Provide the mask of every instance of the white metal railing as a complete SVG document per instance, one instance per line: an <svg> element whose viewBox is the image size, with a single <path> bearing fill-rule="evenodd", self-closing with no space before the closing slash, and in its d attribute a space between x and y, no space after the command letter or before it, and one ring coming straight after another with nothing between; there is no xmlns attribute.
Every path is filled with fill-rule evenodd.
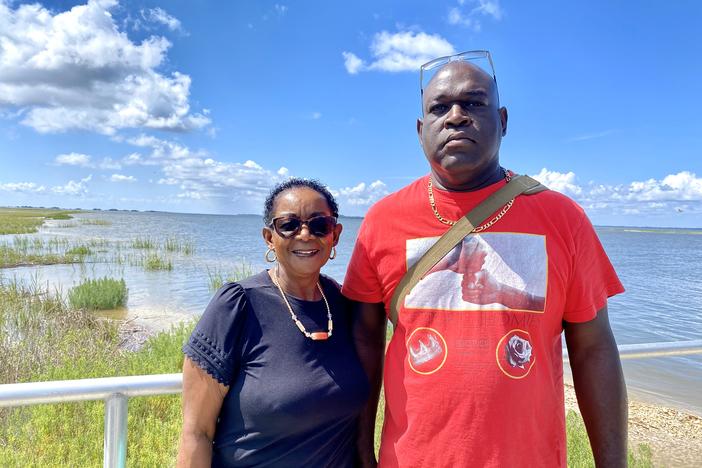
<svg viewBox="0 0 702 468"><path fill-rule="evenodd" d="M103 466L109 468L123 468L126 464L127 430L127 404L130 397L176 394L182 392L182 373L103 378L60 381L38 382L0 385L0 407L5 407L96 400L104 400L106 405L104 427L104 451ZM621 345L617 346L622 359L667 356L676 356L702 353L702 339L675 342ZM567 361L567 353L564 349L563 359Z"/></svg>
<svg viewBox="0 0 702 468"><path fill-rule="evenodd" d="M148 375L57 381L24 383L0 385L0 407L96 400L105 400L104 449L103 466L109 468L124 468L126 463L127 435L127 403L129 397L175 394L182 392L182 373L170 374Z"/></svg>

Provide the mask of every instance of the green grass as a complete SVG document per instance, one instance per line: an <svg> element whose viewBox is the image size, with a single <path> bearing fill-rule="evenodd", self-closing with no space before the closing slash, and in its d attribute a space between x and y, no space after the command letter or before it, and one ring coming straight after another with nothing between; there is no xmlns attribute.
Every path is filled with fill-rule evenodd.
<svg viewBox="0 0 702 468"><path fill-rule="evenodd" d="M71 219L70 214L77 211L41 209L0 208L0 235L9 234L24 234L37 232L38 228L42 225L45 219Z"/></svg>
<svg viewBox="0 0 702 468"><path fill-rule="evenodd" d="M83 256L79 255L55 253L39 253L31 252L5 244L0 244L0 268L37 265L67 264L76 263L81 263L83 260Z"/></svg>
<svg viewBox="0 0 702 468"><path fill-rule="evenodd" d="M102 219L96 218L83 218L79 220L79 221L81 225L86 225L105 226L109 226L113 224L110 221Z"/></svg>
<svg viewBox="0 0 702 468"><path fill-rule="evenodd" d="M93 254L91 250L88 246L84 245L77 245L67 250L66 253L68 255L85 256Z"/></svg>
<svg viewBox="0 0 702 468"><path fill-rule="evenodd" d="M156 248L156 241L148 237L138 237L133 239L131 243L131 247L135 249L140 249L151 250Z"/></svg>
<svg viewBox="0 0 702 468"><path fill-rule="evenodd" d="M567 436L567 463L569 467L586 468L594 468L595 464L585 426L581 416L573 410L569 410L566 416ZM653 466L651 448L647 445L642 444L628 451L628 466L631 468L648 468Z"/></svg>
<svg viewBox="0 0 702 468"><path fill-rule="evenodd" d="M152 253L143 258L143 263L144 267L147 271L166 270L170 271L173 267L172 263L169 259L162 257L156 253Z"/></svg>
<svg viewBox="0 0 702 468"><path fill-rule="evenodd" d="M222 270L218 268L211 270L208 269L207 273L208 277L208 288L211 292L215 292L224 284L228 282L233 282L246 277L251 276L256 272L251 264L244 262L229 273L226 273Z"/></svg>
<svg viewBox="0 0 702 468"><path fill-rule="evenodd" d="M72 307L76 309L95 310L107 310L125 306L128 298L128 292L125 281L105 277L98 279L90 279L83 282L69 291L68 296L69 301Z"/></svg>
<svg viewBox="0 0 702 468"><path fill-rule="evenodd" d="M185 255L192 255L195 251L194 247L194 243L191 241L182 241L175 237L170 237L165 240L163 245L165 250L169 252L177 252L181 253Z"/></svg>

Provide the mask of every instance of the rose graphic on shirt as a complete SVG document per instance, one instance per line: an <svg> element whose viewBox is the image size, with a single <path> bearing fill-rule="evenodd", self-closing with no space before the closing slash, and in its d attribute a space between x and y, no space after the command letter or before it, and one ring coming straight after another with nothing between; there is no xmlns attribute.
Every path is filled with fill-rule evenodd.
<svg viewBox="0 0 702 468"><path fill-rule="evenodd" d="M514 379L521 379L527 376L531 371L535 365L537 352L534 347L534 342L528 331L520 329L514 329L509 331L498 341L495 352L498 367L507 376Z"/></svg>
<svg viewBox="0 0 702 468"><path fill-rule="evenodd" d="M522 338L517 335L513 335L508 341L505 347L507 359L509 363L512 367L518 367L524 369L526 364L531 360L532 348L531 343L527 340Z"/></svg>

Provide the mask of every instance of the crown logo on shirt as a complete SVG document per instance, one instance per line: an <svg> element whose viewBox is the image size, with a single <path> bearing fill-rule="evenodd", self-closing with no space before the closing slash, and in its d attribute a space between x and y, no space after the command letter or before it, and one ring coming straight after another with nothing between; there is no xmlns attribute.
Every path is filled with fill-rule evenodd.
<svg viewBox="0 0 702 468"><path fill-rule="evenodd" d="M410 345L409 350L414 365L419 365L431 360L443 352L441 345L433 334L429 334L428 337L429 345L425 344L422 340L418 340L419 344L416 349Z"/></svg>

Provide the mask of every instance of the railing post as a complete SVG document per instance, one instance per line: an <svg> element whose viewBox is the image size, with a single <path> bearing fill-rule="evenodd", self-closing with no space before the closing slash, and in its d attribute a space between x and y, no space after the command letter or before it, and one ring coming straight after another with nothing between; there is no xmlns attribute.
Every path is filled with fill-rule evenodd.
<svg viewBox="0 0 702 468"><path fill-rule="evenodd" d="M128 399L124 394L116 393L109 396L105 402L104 448L104 459L103 466L106 468L124 468L126 464L127 438L127 413Z"/></svg>

